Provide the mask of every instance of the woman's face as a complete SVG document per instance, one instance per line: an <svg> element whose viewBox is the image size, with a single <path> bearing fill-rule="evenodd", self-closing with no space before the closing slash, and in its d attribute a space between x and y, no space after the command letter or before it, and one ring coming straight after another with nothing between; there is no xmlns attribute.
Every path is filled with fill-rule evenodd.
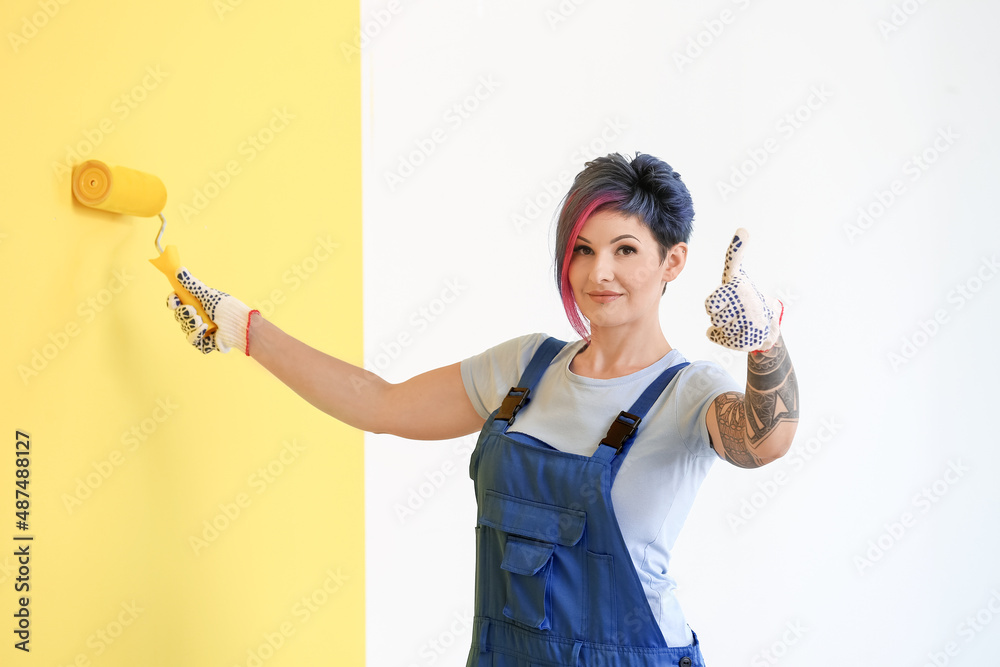
<svg viewBox="0 0 1000 667"><path fill-rule="evenodd" d="M575 244L568 271L569 282L581 312L591 322L591 328L620 326L658 317L658 309L664 282L673 280L683 267L686 256L686 243L680 242L668 251L666 259L661 262L659 245L648 228L635 216L629 216L613 210L604 210L592 215L583 226Z"/></svg>

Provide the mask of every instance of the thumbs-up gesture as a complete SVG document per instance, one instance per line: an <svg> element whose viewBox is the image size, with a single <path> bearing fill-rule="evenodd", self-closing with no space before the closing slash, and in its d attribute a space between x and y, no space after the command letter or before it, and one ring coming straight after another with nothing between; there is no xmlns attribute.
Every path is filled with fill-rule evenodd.
<svg viewBox="0 0 1000 667"><path fill-rule="evenodd" d="M721 286L712 292L706 300L705 307L713 325L707 329L708 338L715 343L739 351L762 351L770 349L778 340L780 322L784 307L778 299L765 297L751 281L741 266L748 239L748 232L743 228L738 228L728 248Z"/></svg>

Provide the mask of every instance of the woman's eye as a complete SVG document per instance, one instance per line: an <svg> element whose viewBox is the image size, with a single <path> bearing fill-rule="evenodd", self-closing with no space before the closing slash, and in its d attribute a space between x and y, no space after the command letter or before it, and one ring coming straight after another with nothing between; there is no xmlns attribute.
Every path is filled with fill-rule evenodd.
<svg viewBox="0 0 1000 667"><path fill-rule="evenodd" d="M583 245L575 247L574 249L574 253L584 254L588 254L589 253L591 249L587 246L581 246Z"/></svg>
<svg viewBox="0 0 1000 667"><path fill-rule="evenodd" d="M628 245L619 247L619 251L626 255L630 254L634 254L637 250L633 247Z"/></svg>

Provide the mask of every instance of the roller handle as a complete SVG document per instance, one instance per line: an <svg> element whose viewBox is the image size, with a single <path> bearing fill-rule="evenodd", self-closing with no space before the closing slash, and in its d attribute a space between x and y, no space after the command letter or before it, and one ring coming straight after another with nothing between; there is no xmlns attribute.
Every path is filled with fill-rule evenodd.
<svg viewBox="0 0 1000 667"><path fill-rule="evenodd" d="M194 306L198 314L209 327L205 335L215 332L218 328L205 312L199 300L180 284L176 277L177 272L181 266L177 249L175 245L168 245L158 258L149 260L152 264L166 276L182 304Z"/></svg>

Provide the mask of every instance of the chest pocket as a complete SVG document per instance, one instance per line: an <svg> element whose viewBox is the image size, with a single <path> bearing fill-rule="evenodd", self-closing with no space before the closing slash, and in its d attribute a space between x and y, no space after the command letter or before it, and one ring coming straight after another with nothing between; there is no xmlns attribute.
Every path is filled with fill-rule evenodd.
<svg viewBox="0 0 1000 667"><path fill-rule="evenodd" d="M505 594L503 615L530 628L549 630L554 613L558 613L553 606L552 592L557 586L560 590L559 606L570 610L578 606L579 601L571 599L573 595L563 595L564 588L573 589L565 584L574 580L579 558L572 552L583 536L586 520L586 512L514 497L487 489L478 524L498 531L500 539L489 541L501 549L489 562L499 562L500 576Z"/></svg>

